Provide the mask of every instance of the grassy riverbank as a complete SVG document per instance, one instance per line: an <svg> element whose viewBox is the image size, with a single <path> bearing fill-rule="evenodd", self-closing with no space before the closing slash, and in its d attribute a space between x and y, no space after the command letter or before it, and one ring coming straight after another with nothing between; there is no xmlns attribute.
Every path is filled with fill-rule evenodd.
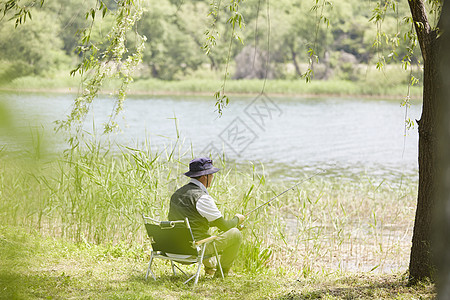
<svg viewBox="0 0 450 300"><path fill-rule="evenodd" d="M407 94L408 86L407 74L397 68L381 71L368 69L358 81L340 80L317 80L307 83L303 79L289 80L250 80L228 80L225 87L226 93L230 95L235 94L258 94L263 90L268 94L273 94L303 96L325 95L340 96L359 96L397 98L401 101ZM146 94L150 95L165 94L191 94L212 95L220 89L223 82L216 73L189 76L182 80L166 81L155 79L136 78L129 88L129 94ZM0 90L41 92L65 92L78 93L80 81L79 77L71 78L65 72L46 77L25 77L17 78L12 81L0 84ZM104 84L102 93L112 93L120 85L116 82L110 81ZM416 99L421 99L422 91L421 86L412 86L411 91L411 96Z"/></svg>
<svg viewBox="0 0 450 300"><path fill-rule="evenodd" d="M270 206L253 214L246 224L240 258L235 262L234 275L219 285L216 280L202 279L197 289L182 285L182 279L170 277L168 267L160 263L157 273L162 275L162 282L143 281L150 246L142 225L141 212L163 220L167 214L170 193L187 181L182 174L191 156L179 152L177 148L155 153L148 149L136 149L121 147L122 151L112 153L109 148L90 142L63 155L47 157L44 152L29 157L12 155L4 150L0 151L0 217L2 224L0 235L3 274L0 287L19 298L53 297L58 298L113 298L196 299L200 298L283 299L346 298L350 297L400 299L430 297L434 294L432 284L409 289L405 286L418 183L407 178L395 183L376 180L365 175L345 180L329 177L315 177L281 197ZM217 174L211 192L225 216L246 212L274 196L292 184L265 177L264 167L252 164L237 166L228 162L215 162L223 170Z"/></svg>
<svg viewBox="0 0 450 300"><path fill-rule="evenodd" d="M280 269L269 269L253 273L238 271L224 280L202 277L195 289L190 285L183 285L181 277L174 277L169 273L170 267L166 264L157 265L160 276L156 282L151 279L145 281L144 276L148 259L148 255L142 255L142 251L129 245L95 245L87 243L76 243L59 238L46 238L36 232L29 233L21 228L0 226L0 299L159 299L309 299L432 299L435 295L433 284L426 283L413 287L406 287L406 277L402 273L379 275L364 273L322 273L311 276L300 276L293 272L286 272Z"/></svg>

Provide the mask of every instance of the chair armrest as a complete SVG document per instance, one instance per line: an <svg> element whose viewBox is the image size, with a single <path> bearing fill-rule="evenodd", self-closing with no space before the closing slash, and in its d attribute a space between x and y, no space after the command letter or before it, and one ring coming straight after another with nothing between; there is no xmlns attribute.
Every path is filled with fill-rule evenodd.
<svg viewBox="0 0 450 300"><path fill-rule="evenodd" d="M193 244L196 246L199 246L206 243L210 242L218 238L216 237L218 236L213 236L209 237L199 241L197 241Z"/></svg>

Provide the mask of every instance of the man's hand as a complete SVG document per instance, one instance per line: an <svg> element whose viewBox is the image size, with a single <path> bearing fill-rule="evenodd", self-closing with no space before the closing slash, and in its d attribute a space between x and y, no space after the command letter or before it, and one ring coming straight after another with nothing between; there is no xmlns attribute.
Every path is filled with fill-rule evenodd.
<svg viewBox="0 0 450 300"><path fill-rule="evenodd" d="M238 219L238 224L236 225L239 225L243 223L245 219L245 216L241 214L235 214L235 217L239 218Z"/></svg>

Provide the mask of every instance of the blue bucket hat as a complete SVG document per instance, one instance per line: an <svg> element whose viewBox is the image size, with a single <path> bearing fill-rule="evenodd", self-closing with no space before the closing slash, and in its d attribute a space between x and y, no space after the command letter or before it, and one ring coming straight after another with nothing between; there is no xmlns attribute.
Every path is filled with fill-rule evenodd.
<svg viewBox="0 0 450 300"><path fill-rule="evenodd" d="M213 166L213 163L211 159L206 157L199 157L201 158L196 158L191 161L190 162L189 167L189 171L183 174L191 178L195 177L199 177L203 175L206 175L215 173L219 171L219 169Z"/></svg>

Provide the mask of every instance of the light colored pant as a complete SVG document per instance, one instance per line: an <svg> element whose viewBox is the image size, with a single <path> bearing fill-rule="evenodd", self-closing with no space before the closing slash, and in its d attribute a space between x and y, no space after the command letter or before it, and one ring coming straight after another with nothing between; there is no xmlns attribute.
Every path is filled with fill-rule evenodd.
<svg viewBox="0 0 450 300"><path fill-rule="evenodd" d="M242 242L242 234L237 228L233 228L219 235L215 242L216 247L218 252L222 251L220 258L220 262L223 269L227 272L230 268L233 262L237 256L240 246ZM217 263L215 257L213 257L204 260L203 263L206 268L212 269L216 269L216 265ZM206 246L205 254L214 254L214 248L212 242Z"/></svg>

